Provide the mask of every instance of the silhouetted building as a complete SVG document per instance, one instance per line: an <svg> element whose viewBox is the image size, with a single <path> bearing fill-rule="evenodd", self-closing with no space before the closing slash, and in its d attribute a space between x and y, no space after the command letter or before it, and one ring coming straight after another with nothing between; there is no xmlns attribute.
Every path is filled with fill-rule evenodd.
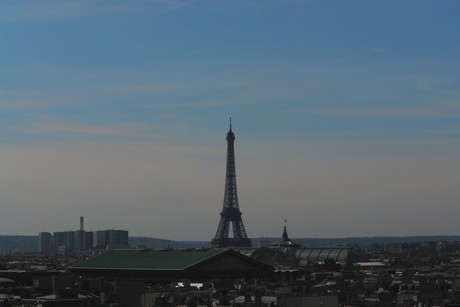
<svg viewBox="0 0 460 307"><path fill-rule="evenodd" d="M80 253L88 250L97 249L104 249L125 248L129 247L128 231L124 230L107 230L91 232L84 231L84 218L80 216L80 229L75 231L55 232L53 234L44 232L39 234L39 251L43 253L55 252L61 255L69 255L75 253Z"/></svg>
<svg viewBox="0 0 460 307"><path fill-rule="evenodd" d="M245 230L241 216L242 214L239 208L237 190L235 164L234 143L235 137L232 130L231 119L230 120L230 128L226 138L227 142L227 154L226 171L225 192L222 212L220 213L221 217L215 237L211 242L211 247L251 247L251 241L248 237Z"/></svg>
<svg viewBox="0 0 460 307"><path fill-rule="evenodd" d="M124 248L129 247L128 238L128 231L122 230L105 230L103 231L97 231L93 232L93 248L103 249Z"/></svg>
<svg viewBox="0 0 460 307"><path fill-rule="evenodd" d="M80 228L79 230L74 232L75 237L74 245L75 243L74 249L77 251L81 251L85 250L87 246L86 241L86 233L84 230L84 217L80 217Z"/></svg>
<svg viewBox="0 0 460 307"><path fill-rule="evenodd" d="M50 253L54 252L54 248L53 237L51 233L47 232L40 232L39 235L39 252L42 253Z"/></svg>
<svg viewBox="0 0 460 307"><path fill-rule="evenodd" d="M81 251L86 249L86 232L83 230L79 230L74 232L75 239L74 240L74 245L75 243L74 249L77 251Z"/></svg>
<svg viewBox="0 0 460 307"><path fill-rule="evenodd" d="M54 243L55 247L58 251L61 254L65 254L71 252L73 252L75 245L75 236L74 231L67 231L63 232L54 232L53 236L54 238Z"/></svg>
<svg viewBox="0 0 460 307"><path fill-rule="evenodd" d="M92 249L93 247L93 232L85 232L86 240L85 238L86 248L84 249Z"/></svg>

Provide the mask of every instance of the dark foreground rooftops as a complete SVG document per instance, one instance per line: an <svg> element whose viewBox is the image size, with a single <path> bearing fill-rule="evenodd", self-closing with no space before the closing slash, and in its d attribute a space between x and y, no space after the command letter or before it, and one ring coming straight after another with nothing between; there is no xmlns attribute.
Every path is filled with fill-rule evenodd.
<svg viewBox="0 0 460 307"><path fill-rule="evenodd" d="M182 250L167 249L159 250L146 249L144 250L113 250L101 255L83 262L72 268L88 268L111 269L127 269L150 270L184 270L196 263L212 257L222 252L222 250L216 249L204 249Z"/></svg>
<svg viewBox="0 0 460 307"><path fill-rule="evenodd" d="M196 249L182 250L166 249L164 250L114 250L82 262L69 268L70 271L80 275L124 277L131 278L141 278L151 280L172 280L186 278L233 278L256 277L270 277L273 271L272 267L240 254L230 249Z"/></svg>

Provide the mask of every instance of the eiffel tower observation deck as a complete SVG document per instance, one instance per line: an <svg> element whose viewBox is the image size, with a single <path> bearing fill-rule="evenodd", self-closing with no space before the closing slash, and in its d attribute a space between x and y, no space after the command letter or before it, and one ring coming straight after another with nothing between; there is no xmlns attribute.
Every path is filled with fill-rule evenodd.
<svg viewBox="0 0 460 307"><path fill-rule="evenodd" d="M228 247L251 247L251 241L248 237L245 230L241 216L243 216L239 208L236 179L234 145L235 136L232 130L231 118L230 121L230 128L226 138L227 142L227 151L226 174L224 199L222 212L220 214L221 217L215 237L211 241L211 247L217 248Z"/></svg>

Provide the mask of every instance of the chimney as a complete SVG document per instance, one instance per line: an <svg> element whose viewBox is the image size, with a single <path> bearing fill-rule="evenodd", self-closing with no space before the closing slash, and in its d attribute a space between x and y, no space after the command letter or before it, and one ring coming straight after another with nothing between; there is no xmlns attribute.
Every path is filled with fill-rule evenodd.
<svg viewBox="0 0 460 307"><path fill-rule="evenodd" d="M80 230L83 231L84 229L84 218L82 215L80 218Z"/></svg>

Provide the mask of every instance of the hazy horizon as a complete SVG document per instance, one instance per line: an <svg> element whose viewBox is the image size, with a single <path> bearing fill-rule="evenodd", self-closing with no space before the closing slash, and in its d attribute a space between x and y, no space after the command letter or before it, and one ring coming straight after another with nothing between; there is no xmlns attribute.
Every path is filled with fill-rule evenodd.
<svg viewBox="0 0 460 307"><path fill-rule="evenodd" d="M224 195L226 146L225 136L232 116L239 202L248 237L279 237L286 218L290 238L313 237L324 238L460 234L460 62L459 17L460 1L435 1L239 1L225 2L166 0L162 1L4 1L0 6L0 235L78 230L80 216L85 216L85 230L126 229L131 235L179 240L210 240L217 230Z"/></svg>

